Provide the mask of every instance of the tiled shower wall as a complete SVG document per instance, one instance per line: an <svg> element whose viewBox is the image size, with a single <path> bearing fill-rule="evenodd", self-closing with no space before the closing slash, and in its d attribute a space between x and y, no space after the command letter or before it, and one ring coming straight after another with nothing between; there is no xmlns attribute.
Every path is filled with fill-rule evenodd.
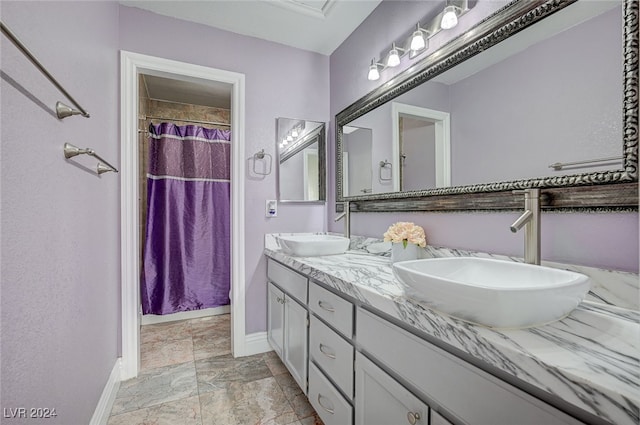
<svg viewBox="0 0 640 425"><path fill-rule="evenodd" d="M139 134L138 138L139 158L139 209L140 213L139 230L141 245L141 265L146 233L147 197L147 184L146 177L148 170L148 128L151 123L156 124L167 121L178 125L196 124L208 128L228 129L231 127L205 124L198 124L184 120L194 120L230 124L230 109L225 109L205 106L172 102L150 99L142 75L139 75L139 117L138 122ZM163 120L153 119L146 119L146 116L162 117L167 119Z"/></svg>

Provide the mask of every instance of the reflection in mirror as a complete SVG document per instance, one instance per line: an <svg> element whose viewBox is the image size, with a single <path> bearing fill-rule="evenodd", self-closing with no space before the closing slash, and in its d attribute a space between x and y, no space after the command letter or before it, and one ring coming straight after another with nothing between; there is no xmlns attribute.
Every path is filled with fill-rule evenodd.
<svg viewBox="0 0 640 425"><path fill-rule="evenodd" d="M372 131L368 128L362 128L351 126L345 126L343 129L343 168L344 184L343 191L347 196L367 194L372 192Z"/></svg>
<svg viewBox="0 0 640 425"><path fill-rule="evenodd" d="M325 200L325 124L320 122L283 118L278 118L276 122L277 130L276 134L278 173L278 200L286 202L321 202Z"/></svg>
<svg viewBox="0 0 640 425"><path fill-rule="evenodd" d="M436 77L435 81L449 85L452 110L456 123L453 127L455 179L453 185L468 185L504 180L527 179L550 175L564 175L584 171L599 171L621 168L622 154L622 53L622 10L618 2L579 2L530 28L536 34L515 35L511 45L517 42L531 44L524 50L508 56L500 52L494 54L494 58L501 61L478 72L479 65L459 75ZM573 168L554 171L549 167L551 163L581 161L618 157L615 163L588 164L577 171ZM573 6L590 15L575 17Z"/></svg>
<svg viewBox="0 0 640 425"><path fill-rule="evenodd" d="M372 194L402 191L419 191L450 186L471 186L534 179L552 179L559 176L623 170L623 98L622 9L620 1L589 1L579 0L442 73L363 114L354 114L356 119L341 121L339 113L337 124L370 128ZM439 119L420 117L410 109L435 111L450 121L450 141L439 143L435 141ZM388 160L393 179L385 184L379 178L380 162ZM343 197L360 196L351 186L351 191L342 193ZM557 168L553 163L586 162ZM342 140L337 136L338 153L345 137L343 128ZM413 137L420 138L424 143L415 143ZM357 108L357 102L347 110Z"/></svg>
<svg viewBox="0 0 640 425"><path fill-rule="evenodd" d="M446 187L450 186L450 113L395 102L392 102L391 107L393 162L393 191L410 191Z"/></svg>

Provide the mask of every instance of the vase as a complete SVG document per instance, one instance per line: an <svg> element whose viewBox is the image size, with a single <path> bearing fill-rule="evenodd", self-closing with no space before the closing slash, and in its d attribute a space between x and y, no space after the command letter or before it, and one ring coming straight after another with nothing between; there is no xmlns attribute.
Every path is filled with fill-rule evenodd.
<svg viewBox="0 0 640 425"><path fill-rule="evenodd" d="M419 249L418 245L407 243L406 247L404 247L403 243L393 243L391 251L391 263L397 263L395 262L414 260L418 259Z"/></svg>

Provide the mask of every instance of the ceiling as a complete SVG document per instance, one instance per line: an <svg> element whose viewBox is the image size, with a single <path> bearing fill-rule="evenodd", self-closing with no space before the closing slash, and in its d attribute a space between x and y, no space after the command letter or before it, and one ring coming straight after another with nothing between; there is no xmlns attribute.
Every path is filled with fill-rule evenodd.
<svg viewBox="0 0 640 425"><path fill-rule="evenodd" d="M121 0L121 4L151 11L159 14L202 24L240 34L254 37L326 55L330 55L360 24L377 6L382 0L203 0L199 1L181 0L164 1L156 0Z"/></svg>
<svg viewBox="0 0 640 425"><path fill-rule="evenodd" d="M163 15L198 23L225 30L327 55L331 54L360 24L382 0L202 0L198 1L182 0L142 0L126 1L122 0L121 4L151 11ZM230 109L231 85L206 81L185 81L149 75L144 75L144 82L149 98L153 99Z"/></svg>

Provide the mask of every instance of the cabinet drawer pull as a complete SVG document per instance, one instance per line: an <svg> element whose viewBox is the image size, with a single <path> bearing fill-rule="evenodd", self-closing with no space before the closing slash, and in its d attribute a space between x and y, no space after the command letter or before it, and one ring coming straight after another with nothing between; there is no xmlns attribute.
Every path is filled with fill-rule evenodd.
<svg viewBox="0 0 640 425"><path fill-rule="evenodd" d="M317 399L320 406L329 413L333 415L335 413L334 409L331 409L323 405L321 398L324 397L320 394L318 394Z"/></svg>
<svg viewBox="0 0 640 425"><path fill-rule="evenodd" d="M421 419L420 415L417 411L416 413L412 412L408 412L407 415L407 419L409 423L409 424L414 425Z"/></svg>
<svg viewBox="0 0 640 425"><path fill-rule="evenodd" d="M329 312L334 313L335 311L335 309L328 303L324 301L318 301L318 305L323 309Z"/></svg>
<svg viewBox="0 0 640 425"><path fill-rule="evenodd" d="M327 345L326 347L324 344L320 343L319 345L319 349L322 354L331 359L336 359L336 355L327 351L326 350Z"/></svg>

